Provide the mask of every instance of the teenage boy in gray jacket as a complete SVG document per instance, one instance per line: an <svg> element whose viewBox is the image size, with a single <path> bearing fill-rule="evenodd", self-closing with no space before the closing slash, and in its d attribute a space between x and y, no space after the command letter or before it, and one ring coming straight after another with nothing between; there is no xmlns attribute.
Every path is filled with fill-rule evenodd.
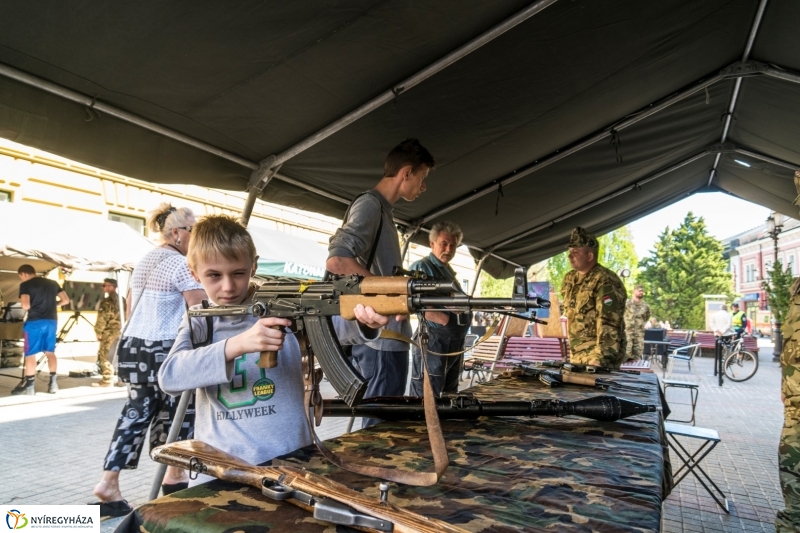
<svg viewBox="0 0 800 533"><path fill-rule="evenodd" d="M391 150L385 161L383 177L374 188L362 194L354 200L345 216L343 225L330 240L326 267L329 272L340 275L391 276L394 266L403 266L399 240L393 217L393 205L401 199L411 202L426 190L425 181L435 162L433 156L415 139L407 139ZM409 359L408 345L396 340L379 339L363 345L353 346L352 352L354 365L368 382L365 397L389 396L404 396L408 377ZM391 319L387 328L411 337L411 328L404 316ZM379 419L363 418L362 428L377 423Z"/></svg>

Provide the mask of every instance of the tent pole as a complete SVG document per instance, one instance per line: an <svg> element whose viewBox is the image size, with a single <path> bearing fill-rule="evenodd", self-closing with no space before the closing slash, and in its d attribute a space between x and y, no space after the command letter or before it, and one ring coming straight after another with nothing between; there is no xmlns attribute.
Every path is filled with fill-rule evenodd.
<svg viewBox="0 0 800 533"><path fill-rule="evenodd" d="M699 153L668 168L642 179L638 180L633 184L607 195L576 209L554 219L496 244L491 249L492 251L517 241L528 236L553 227L557 224L565 220L599 205L628 192L633 191L648 183L666 175L682 167L713 153L709 148Z"/></svg>
<svg viewBox="0 0 800 533"><path fill-rule="evenodd" d="M756 14L741 61L742 63L746 63L749 58L768 0L761 0L758 7ZM720 143L725 143L729 132L733 114L738 98L743 78L739 77L736 80L729 105L721 138ZM718 154L712 167L707 185L711 186L717 170L719 162L722 154Z"/></svg>
<svg viewBox="0 0 800 533"><path fill-rule="evenodd" d="M477 269L476 267L475 275L472 286L470 289L470 298L474 295L483 266L485 261L490 254L483 254L477 264Z"/></svg>
<svg viewBox="0 0 800 533"><path fill-rule="evenodd" d="M379 95L310 136L275 156L278 165L313 146L378 108L391 101L402 93L407 91L515 27L556 2L558 0L538 0L497 25L478 36Z"/></svg>
<svg viewBox="0 0 800 533"><path fill-rule="evenodd" d="M241 224L247 227L257 199L260 195L265 187L278 171L281 166L275 164L274 157L270 156L260 162L258 167L252 171L248 186L248 195L245 202L240 219Z"/></svg>
<svg viewBox="0 0 800 533"><path fill-rule="evenodd" d="M444 214L458 208L495 191L501 186L505 186L571 155L611 136L613 132L618 132L643 120L711 86L720 81L740 76L738 72L733 70L734 64L716 74L696 83L688 88L659 101L649 105L631 114L626 118L611 125L573 144L562 148L500 178L494 180L490 183L461 198L437 208L421 218L422 225Z"/></svg>
<svg viewBox="0 0 800 533"><path fill-rule="evenodd" d="M800 166L752 151L745 147L735 146L733 149L734 152L760 160L789 169L793 171L797 170Z"/></svg>

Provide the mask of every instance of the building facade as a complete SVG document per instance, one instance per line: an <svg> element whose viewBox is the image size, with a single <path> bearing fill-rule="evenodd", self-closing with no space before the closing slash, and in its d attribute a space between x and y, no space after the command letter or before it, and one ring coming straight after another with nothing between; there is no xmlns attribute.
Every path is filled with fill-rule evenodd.
<svg viewBox="0 0 800 533"><path fill-rule="evenodd" d="M212 189L190 185L172 185L154 184L97 169L0 138L0 201L42 205L52 208L55 221L60 210L77 211L124 223L146 236L145 220L147 212L162 202L170 202L175 206L191 208L198 216L217 214L240 215L247 193ZM250 222L251 226L263 227L314 240L326 246L330 237L342 223L339 219L269 203L259 200L255 205ZM465 247L461 247L451 263L466 289L474 282L475 262ZM410 244L406 266L429 253L428 247Z"/></svg>
<svg viewBox="0 0 800 533"><path fill-rule="evenodd" d="M769 273L776 259L775 242L768 232L767 223L724 240L723 239L724 253L729 262L729 268L733 275L734 291L741 295L739 301L744 311L753 324L753 334L760 333L766 335L770 335L772 317L762 283L769 280ZM794 276L799 276L798 261L800 254L800 221L784 217L780 220L783 230L778 234L777 247L777 258L785 268L789 269Z"/></svg>

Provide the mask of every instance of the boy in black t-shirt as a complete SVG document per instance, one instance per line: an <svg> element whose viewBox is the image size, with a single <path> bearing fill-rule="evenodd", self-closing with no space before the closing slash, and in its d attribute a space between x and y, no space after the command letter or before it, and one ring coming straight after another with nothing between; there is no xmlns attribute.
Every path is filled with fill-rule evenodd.
<svg viewBox="0 0 800 533"><path fill-rule="evenodd" d="M16 388L12 390L11 395L25 394L31 395L35 394L36 354L43 352L47 356L50 373L49 393L55 393L58 389L56 380L57 362L54 351L56 340L57 318L57 306L67 305L69 301L68 296L55 281L37 276L34 268L30 265L24 264L18 268L18 274L22 282L20 286L20 301L23 309L27 311L27 317L23 328L24 334L24 378Z"/></svg>

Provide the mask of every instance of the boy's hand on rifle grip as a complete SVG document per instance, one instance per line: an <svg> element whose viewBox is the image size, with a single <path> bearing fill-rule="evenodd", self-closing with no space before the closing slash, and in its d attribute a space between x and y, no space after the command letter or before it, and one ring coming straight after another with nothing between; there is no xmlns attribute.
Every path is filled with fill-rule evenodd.
<svg viewBox="0 0 800 533"><path fill-rule="evenodd" d="M386 316L378 314L372 307L366 307L362 304L358 304L354 309L354 313L357 321L373 329L378 329L385 326L389 323L390 318Z"/></svg>
<svg viewBox="0 0 800 533"><path fill-rule="evenodd" d="M230 361L246 353L272 351L277 351L282 348L284 339L286 334L283 328L291 325L291 321L283 318L268 317L260 319L248 330L227 340L225 347L225 358ZM274 326L278 326L278 329L273 329Z"/></svg>

